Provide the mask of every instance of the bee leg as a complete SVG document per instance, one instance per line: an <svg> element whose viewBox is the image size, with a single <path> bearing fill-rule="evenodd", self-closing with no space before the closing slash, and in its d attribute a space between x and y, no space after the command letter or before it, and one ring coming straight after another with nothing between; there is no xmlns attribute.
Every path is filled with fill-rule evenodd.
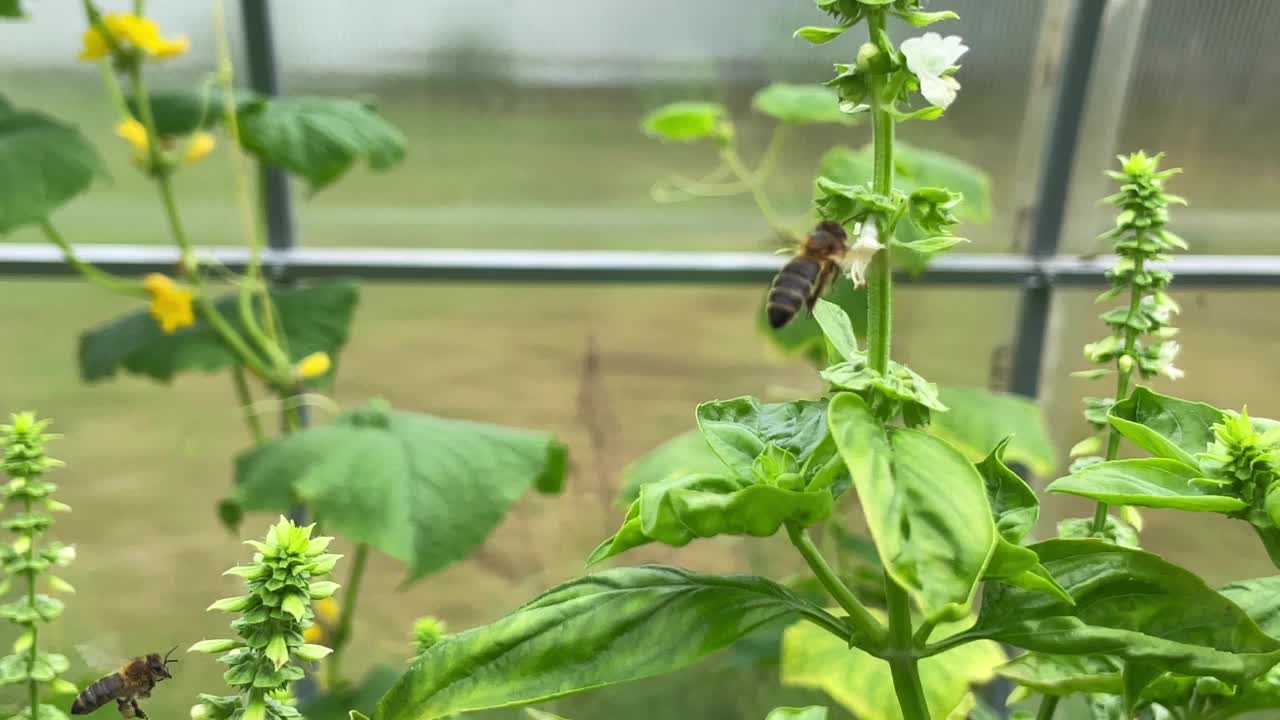
<svg viewBox="0 0 1280 720"><path fill-rule="evenodd" d="M135 717L141 720L147 720L147 716L145 712L141 709L136 700L135 699L131 701L132 709L135 715Z"/></svg>
<svg viewBox="0 0 1280 720"><path fill-rule="evenodd" d="M117 700L118 710L122 718L128 719L133 717L132 701L127 699L122 698Z"/></svg>

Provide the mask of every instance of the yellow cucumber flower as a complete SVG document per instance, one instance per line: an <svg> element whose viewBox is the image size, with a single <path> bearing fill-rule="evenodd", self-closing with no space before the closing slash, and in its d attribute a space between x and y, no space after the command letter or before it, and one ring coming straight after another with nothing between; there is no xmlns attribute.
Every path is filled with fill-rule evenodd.
<svg viewBox="0 0 1280 720"><path fill-rule="evenodd" d="M103 17L103 24L122 51L138 50L148 57L160 60L182 55L190 48L189 40L184 36L163 38L156 23L148 18L128 13L111 13ZM96 25L91 27L84 32L80 59L86 61L100 60L110 55L110 44Z"/></svg>
<svg viewBox="0 0 1280 720"><path fill-rule="evenodd" d="M193 164L206 156L213 151L216 143L213 135L207 132L199 131L192 135L187 145L184 160L185 164Z"/></svg>
<svg viewBox="0 0 1280 720"><path fill-rule="evenodd" d="M340 616L340 607L333 598L324 598L315 601L312 606L315 614L315 622L304 630L304 638L307 643L319 643L323 641L330 630L336 626Z"/></svg>
<svg viewBox="0 0 1280 720"><path fill-rule="evenodd" d="M134 149L133 162L138 166L144 165L148 158L148 150L149 144L146 130L144 126L134 118L130 118L116 125L115 134L128 142Z"/></svg>
<svg viewBox="0 0 1280 720"><path fill-rule="evenodd" d="M331 360L326 352L320 351L311 354L301 359L295 366L295 373L297 377L304 380L311 379L324 375L331 369ZM317 601L318 606L321 601Z"/></svg>
<svg viewBox="0 0 1280 720"><path fill-rule="evenodd" d="M151 294L151 313L166 334L171 334L179 328L194 325L191 291L179 286L168 277L157 273L147 274L143 281L144 288Z"/></svg>

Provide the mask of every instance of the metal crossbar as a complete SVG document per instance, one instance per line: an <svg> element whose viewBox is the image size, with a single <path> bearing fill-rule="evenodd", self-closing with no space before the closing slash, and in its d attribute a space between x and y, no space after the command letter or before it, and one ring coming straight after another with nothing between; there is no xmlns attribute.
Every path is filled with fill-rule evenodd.
<svg viewBox="0 0 1280 720"><path fill-rule="evenodd" d="M263 263L291 279L350 277L374 281L422 281L528 283L751 284L768 283L786 259L770 253L722 252L574 251L375 248L294 248L264 251ZM1104 271L1115 263L1115 256L1058 256L1041 258L1017 254L953 254L937 257L922 274L898 273L903 281L929 285L1006 286L1032 288L1105 286ZM1187 255L1155 266L1175 270L1179 287L1280 288L1280 256ZM170 246L89 244L76 247L77 255L107 271L127 275L174 270L179 260L178 250ZM0 276L70 276L76 274L57 248L46 244L0 243ZM209 247L196 250L203 261L239 272L245 268L249 255L244 247Z"/></svg>

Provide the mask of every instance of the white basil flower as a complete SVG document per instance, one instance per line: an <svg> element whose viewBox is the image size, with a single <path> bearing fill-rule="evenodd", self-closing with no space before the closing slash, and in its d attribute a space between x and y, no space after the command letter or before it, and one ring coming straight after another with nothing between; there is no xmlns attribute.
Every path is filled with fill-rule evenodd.
<svg viewBox="0 0 1280 720"><path fill-rule="evenodd" d="M878 228L874 220L868 220L854 228L858 239L853 246L849 248L845 260L846 270L850 279L855 287L860 287L866 283L866 270L875 254L885 247L879 241Z"/></svg>
<svg viewBox="0 0 1280 720"><path fill-rule="evenodd" d="M944 75L968 49L959 36L948 36L944 38L936 32L929 32L920 37L910 38L901 43L900 49L906 60L907 67L918 79L922 96L933 106L945 109L954 101L960 86L954 76Z"/></svg>
<svg viewBox="0 0 1280 720"><path fill-rule="evenodd" d="M1159 373L1167 377L1171 380L1178 380L1184 376L1184 371L1174 366L1173 363L1180 350L1180 343L1170 341L1162 344L1159 353L1159 358L1160 368Z"/></svg>

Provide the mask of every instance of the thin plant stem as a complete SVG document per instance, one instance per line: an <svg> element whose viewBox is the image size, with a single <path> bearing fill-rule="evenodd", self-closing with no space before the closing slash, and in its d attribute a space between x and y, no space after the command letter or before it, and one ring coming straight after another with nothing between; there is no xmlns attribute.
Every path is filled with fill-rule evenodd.
<svg viewBox="0 0 1280 720"><path fill-rule="evenodd" d="M931 720L918 668L918 659L914 647L910 611L910 600L906 592L886 571L885 578L886 599L889 618L889 632L887 654L895 691L904 720Z"/></svg>
<svg viewBox="0 0 1280 720"><path fill-rule="evenodd" d="M884 581L889 622L887 656L896 693L904 720L929 720L930 716L919 673L908 594L886 570ZM875 217L884 247L871 260L868 275L868 358L870 367L881 373L888 372L892 335L892 281L887 218ZM886 97L886 77L881 75L872 78L870 90L873 134L874 192L886 196L892 194L894 167L894 121L885 103L893 101ZM867 18L870 36L874 38L885 33L886 13L878 9L869 13Z"/></svg>
<svg viewBox="0 0 1280 720"><path fill-rule="evenodd" d="M246 425L255 444L260 444L265 441L266 436L260 420L257 413L254 409L254 402L248 385L243 366L236 363L232 369L232 377L238 399Z"/></svg>
<svg viewBox="0 0 1280 720"><path fill-rule="evenodd" d="M855 638L866 644L859 645L874 652L884 645L886 637L886 629L862 604L853 593L841 580L822 555L806 531L802 528L788 524L787 529L789 538L825 589L848 614L848 619L855 632Z"/></svg>
<svg viewBox="0 0 1280 720"><path fill-rule="evenodd" d="M738 179L747 186L756 205L768 224L779 236L790 239L795 239L794 233L785 226L769 198L763 184L763 179L759 174L748 169L733 146L729 145L720 150L722 159Z"/></svg>
<svg viewBox="0 0 1280 720"><path fill-rule="evenodd" d="M1125 325L1124 352L1117 360L1117 382L1115 401L1120 402L1128 397L1133 369L1133 356L1139 331L1130 325ZM1107 503L1099 501L1096 506L1091 530L1093 535L1098 535L1105 530L1109 507ZM1109 461L1116 460L1122 435L1113 424L1109 429L1105 460ZM1138 316L1143 295L1141 287L1135 283L1131 285L1131 293L1127 319L1131 321ZM1135 260L1134 267L1135 277L1143 272L1145 258L1140 255ZM1129 358L1128 363L1124 363L1124 358ZM1130 364L1127 369L1121 364ZM1139 235L1139 243L1143 238Z"/></svg>
<svg viewBox="0 0 1280 720"><path fill-rule="evenodd" d="M276 375L257 355L231 326L208 298L200 272L195 265L193 252L178 211L170 174L162 168L158 135L149 96L139 66L134 66L129 72L141 121L147 133L147 150L172 236L182 255L182 265L187 276L197 289L196 300L202 315L231 351L250 369L263 378L272 378Z"/></svg>
<svg viewBox="0 0 1280 720"><path fill-rule="evenodd" d="M272 320L271 300L266 284L262 281L261 264L263 245L259 224L255 221L255 211L249 188L248 175L240 148L240 135L234 89L234 69L229 46L223 2L216 2L214 11L217 46L217 76L222 92L224 124L231 141L229 150L232 160L236 194L243 234L249 248L249 259L246 270L246 279L240 290L239 300L240 314L250 337L277 362L288 358L280 348L275 324ZM256 289L259 293L267 328L258 321L253 305L253 294Z"/></svg>
<svg viewBox="0 0 1280 720"><path fill-rule="evenodd" d="M101 269L77 256L73 247L47 218L40 223L42 230L46 237L62 251L64 259L84 277L91 282L111 291L135 297L147 298L149 294L140 282L117 276Z"/></svg>
<svg viewBox="0 0 1280 720"><path fill-rule="evenodd" d="M31 717L36 718L40 717L39 706L39 682L32 677L38 657L38 621L33 621L30 626L30 646L28 650L27 666ZM32 572L26 572L27 582L27 593L28 607L36 608L36 574ZM29 541L26 554L28 567L34 567L35 551L35 538L34 531L28 537ZM24 499L25 514L29 517L32 513L32 500L28 494Z"/></svg>
<svg viewBox="0 0 1280 720"><path fill-rule="evenodd" d="M877 217L879 236L884 247L872 257L868 270L868 323L869 363L871 368L881 373L887 372L889 364L892 335L892 292L891 247L883 218ZM873 92L873 107L872 111L874 146L874 171L873 182L874 192L886 196L891 194L893 185L894 163L893 159L894 121L887 111L881 108L878 93Z"/></svg>
<svg viewBox="0 0 1280 720"><path fill-rule="evenodd" d="M778 159L781 153L781 149L788 134L788 126L783 123L779 123L774 126L773 131L757 166L755 177L760 183L764 183L772 174L777 164Z"/></svg>
<svg viewBox="0 0 1280 720"><path fill-rule="evenodd" d="M332 653L326 662L327 684L329 688L337 688L341 680L340 670L342 657L350 639L352 626L369 552L368 544L361 543L357 547L346 586L345 601L342 608L338 625L335 630L332 642Z"/></svg>
<svg viewBox="0 0 1280 720"><path fill-rule="evenodd" d="M1057 696L1047 695L1043 697L1036 716L1036 720L1052 720L1056 711L1060 698Z"/></svg>

